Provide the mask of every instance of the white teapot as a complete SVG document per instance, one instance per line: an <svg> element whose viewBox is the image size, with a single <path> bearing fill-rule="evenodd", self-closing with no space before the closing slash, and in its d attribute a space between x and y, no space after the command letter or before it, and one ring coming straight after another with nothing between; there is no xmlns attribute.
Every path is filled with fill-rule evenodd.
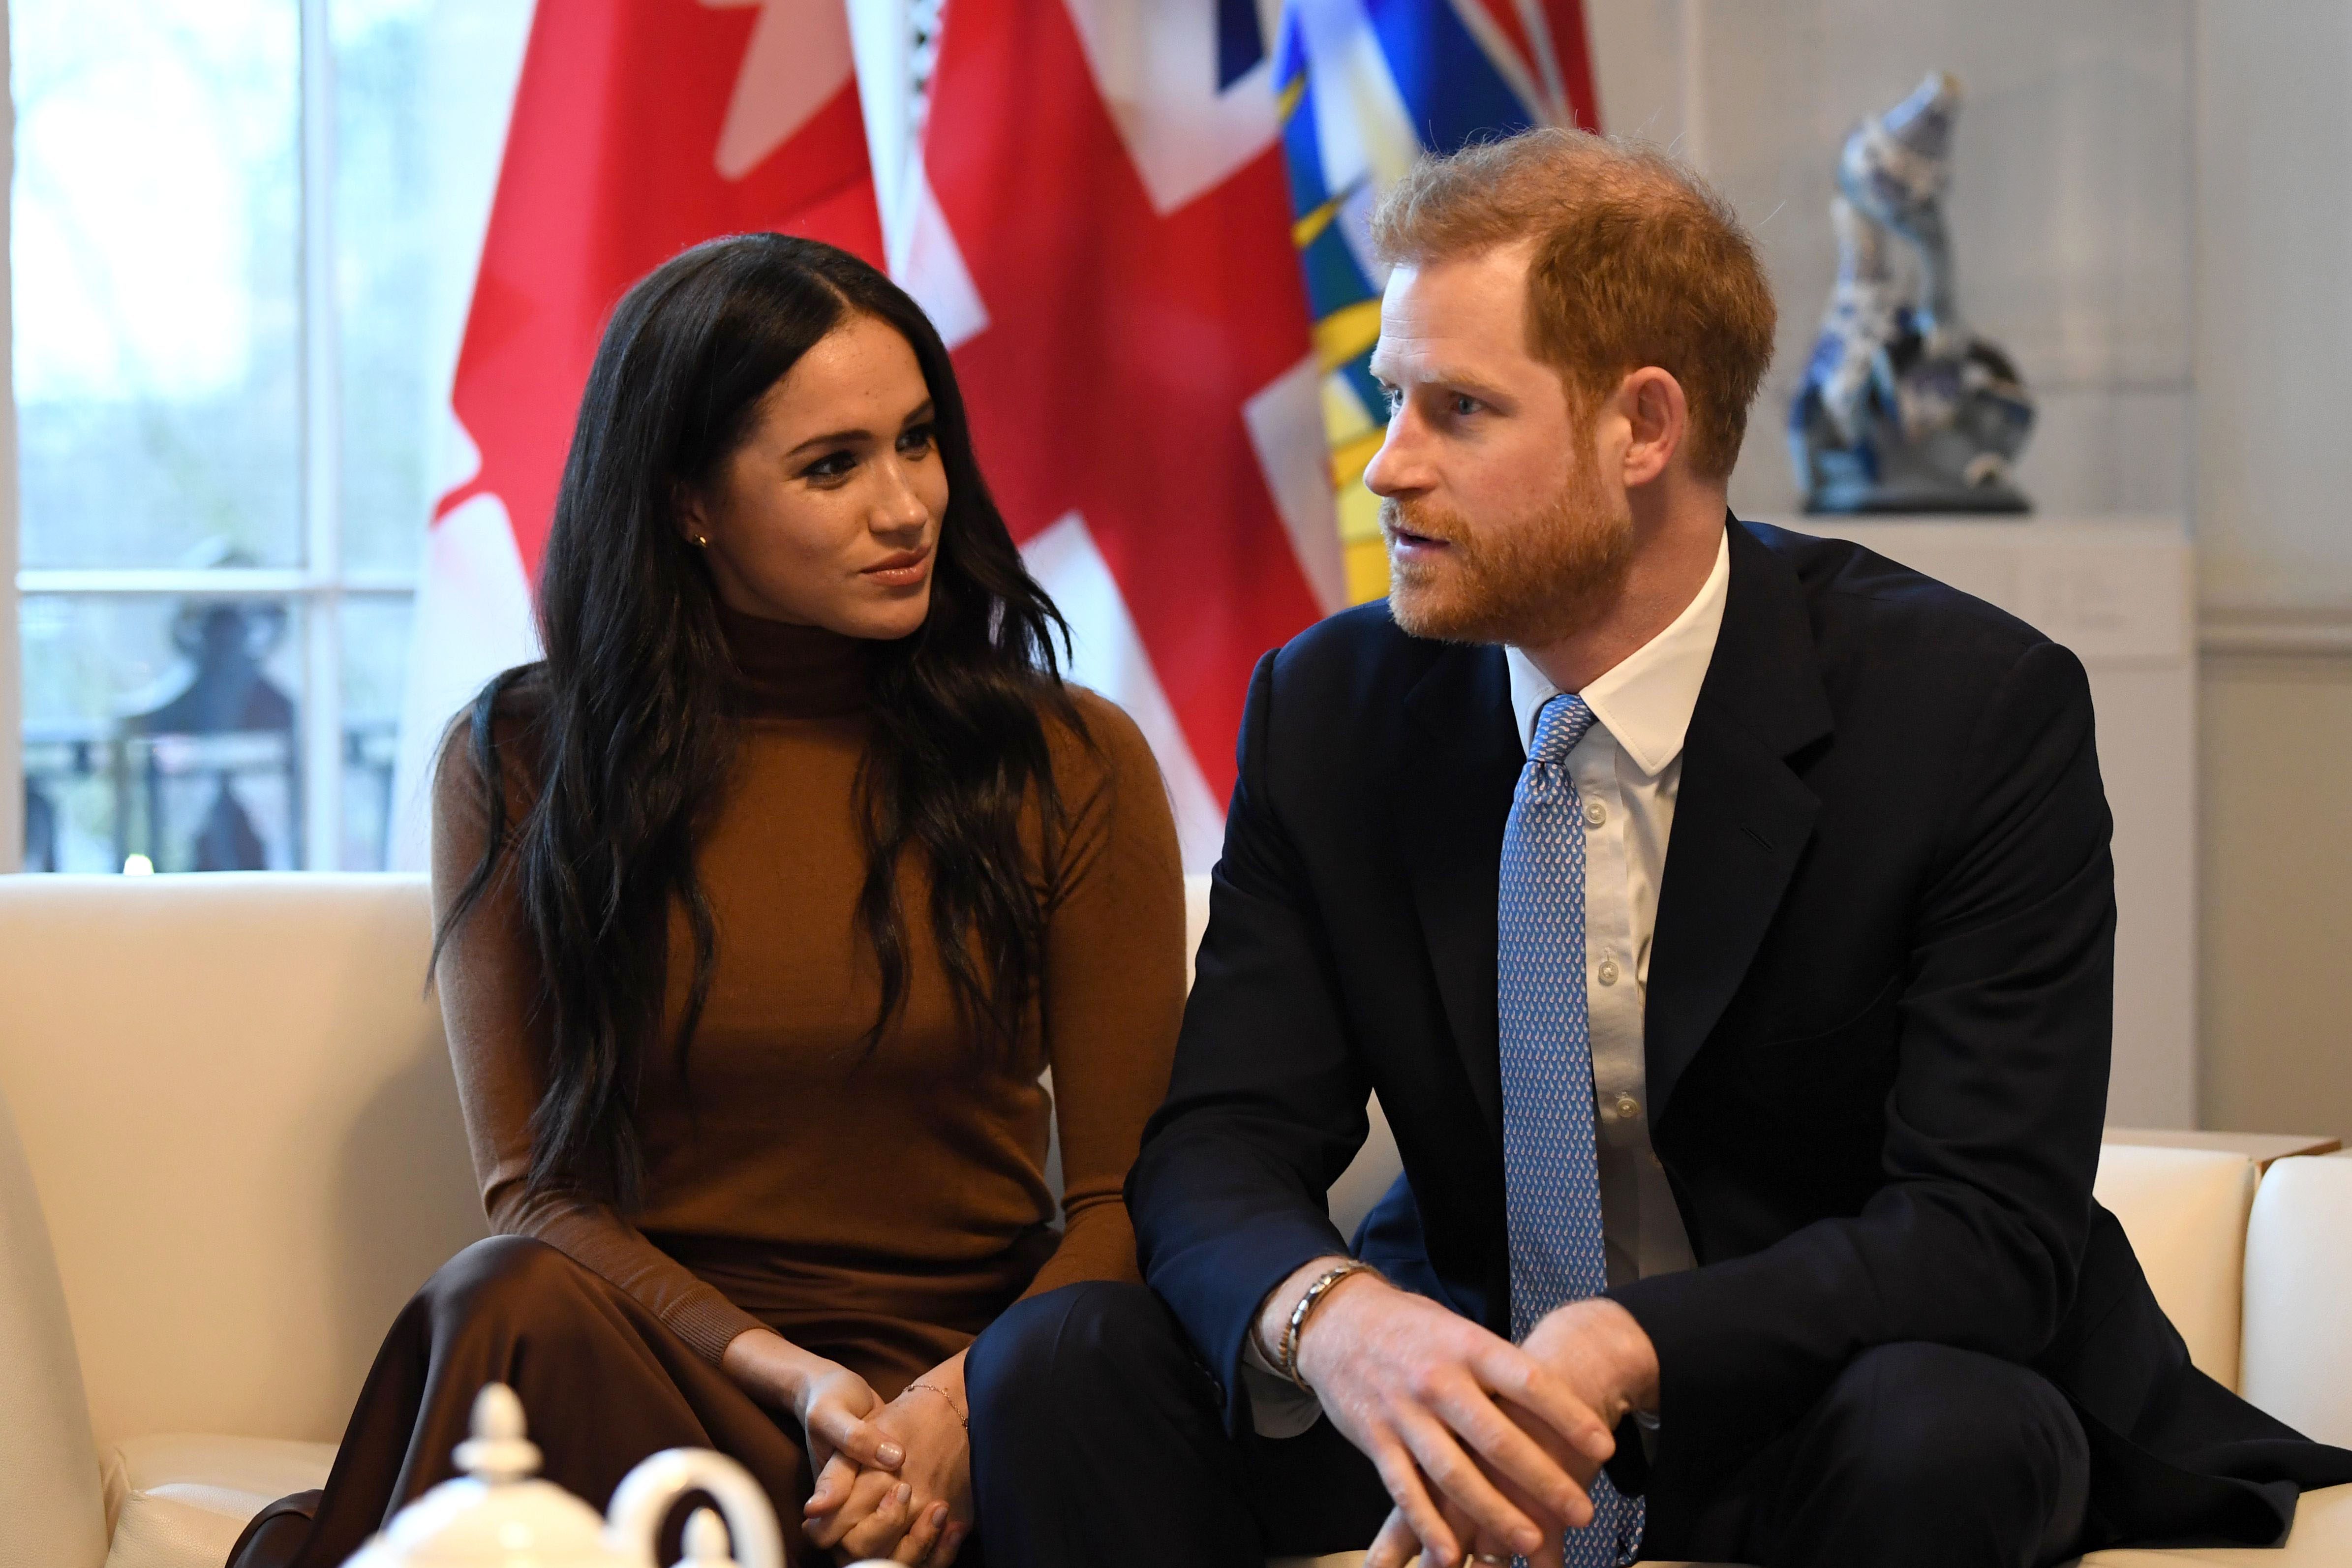
<svg viewBox="0 0 2352 1568"><path fill-rule="evenodd" d="M731 1458L707 1449L674 1448L654 1454L631 1470L614 1492L607 1520L559 1486L535 1477L541 1455L527 1438L520 1400L505 1384L494 1383L483 1387L471 1411L471 1437L454 1451L464 1476L437 1485L403 1510L348 1561L344 1568L655 1568L656 1532L678 1497L699 1488L719 1501L726 1527L708 1509L697 1510L685 1531L686 1568L732 1568L728 1553L729 1534L742 1568L784 1568L779 1524L767 1497L750 1473Z"/></svg>

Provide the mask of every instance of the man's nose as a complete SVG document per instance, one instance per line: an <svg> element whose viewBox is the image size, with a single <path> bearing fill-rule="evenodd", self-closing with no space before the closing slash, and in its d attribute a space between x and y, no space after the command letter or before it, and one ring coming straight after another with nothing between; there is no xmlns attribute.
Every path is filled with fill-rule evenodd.
<svg viewBox="0 0 2352 1568"><path fill-rule="evenodd" d="M1411 493L1427 486L1418 451L1418 440L1410 410L1401 410L1391 417L1381 444L1364 470L1363 482L1374 494L1386 498Z"/></svg>

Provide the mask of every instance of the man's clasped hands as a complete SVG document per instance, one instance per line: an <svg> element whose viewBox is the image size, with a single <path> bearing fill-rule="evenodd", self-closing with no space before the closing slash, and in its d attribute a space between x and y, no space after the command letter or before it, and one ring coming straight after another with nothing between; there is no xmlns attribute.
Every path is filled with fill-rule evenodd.
<svg viewBox="0 0 2352 1568"><path fill-rule="evenodd" d="M1373 1542L1365 1568L1404 1568L1418 1551L1424 1564L1454 1568L1465 1560L1507 1563L1517 1553L1538 1568L1562 1563L1562 1531L1591 1521L1587 1489L1614 1449L1612 1433L1626 1413L1656 1409L1658 1374L1654 1347L1631 1315L1614 1301L1596 1297L1563 1307L1543 1318L1517 1346L1443 1307L1365 1271L1339 1280L1299 1327L1295 1364L1331 1422L1374 1462L1396 1506ZM1268 1296L1257 1327L1265 1345L1277 1345L1302 1293L1335 1259L1307 1265Z"/></svg>
<svg viewBox="0 0 2352 1568"><path fill-rule="evenodd" d="M1367 1271L1338 1280L1299 1329L1295 1364L1336 1427L1372 1459L1396 1506L1373 1542L1365 1568L1406 1568L1417 1552L1430 1566L1525 1557L1537 1568L1558 1568L1564 1531L1591 1521L1588 1488L1614 1448L1613 1432L1627 1412L1655 1410L1658 1375L1654 1347L1627 1310L1604 1297L1578 1301L1550 1313L1517 1346L1468 1320ZM800 1417L808 1437L816 1482L804 1510L804 1530L814 1545L934 1568L951 1563L971 1527L970 1454L961 1354L885 1402L856 1373L767 1333L742 1334L726 1350L730 1374ZM1268 1295L1258 1327L1265 1344L1279 1343L1297 1299L1333 1260L1311 1263Z"/></svg>

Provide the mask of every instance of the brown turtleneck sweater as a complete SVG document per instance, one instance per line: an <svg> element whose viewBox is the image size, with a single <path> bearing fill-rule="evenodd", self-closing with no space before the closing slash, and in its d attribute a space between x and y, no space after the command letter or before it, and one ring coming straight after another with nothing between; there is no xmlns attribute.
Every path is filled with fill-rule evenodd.
<svg viewBox="0 0 2352 1568"><path fill-rule="evenodd" d="M1123 710L1088 691L1072 690L1093 748L1049 719L1055 777L1068 813L1068 841L1050 889L1044 980L1018 1062L979 1071L929 928L926 869L911 851L900 866L910 970L907 1005L867 1059L856 1047L878 1012L878 969L853 914L866 864L851 791L868 731L865 644L820 630L725 614L725 632L753 699L724 801L696 860L718 923L715 983L681 1081L669 1049L650 1053L637 1106L649 1194L641 1214L526 1190L530 1116L542 1091L541 1052L527 1021L532 953L513 893L510 858L450 944L439 976L443 1007L478 1177L494 1229L543 1239L637 1300L712 1361L739 1332L762 1324L860 1373L886 1396L962 1347L1014 1299L1078 1280L1137 1279L1134 1240L1121 1190L1145 1121L1164 1093L1183 1000L1181 866L1164 785L1143 738ZM479 858L485 820L462 728L445 751L436 794L433 879L436 918ZM692 972L692 942L679 910L669 938L668 1015L674 1028ZM1045 1176L1049 1116L1059 1114L1065 1229ZM509 823L519 818L531 767L509 742Z"/></svg>

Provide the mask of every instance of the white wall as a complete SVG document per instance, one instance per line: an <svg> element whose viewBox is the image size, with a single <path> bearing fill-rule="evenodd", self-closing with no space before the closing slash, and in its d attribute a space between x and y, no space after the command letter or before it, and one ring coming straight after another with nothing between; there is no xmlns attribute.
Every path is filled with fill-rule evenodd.
<svg viewBox="0 0 2352 1568"><path fill-rule="evenodd" d="M2206 614L2202 788L2204 1114L2210 1126L2322 1131L2352 1137L2352 972L2344 950L2352 931L2352 5L2343 0L2199 0L2195 27L2197 516Z"/></svg>
<svg viewBox="0 0 2352 1568"><path fill-rule="evenodd" d="M1948 199L1960 308L1970 321L2014 355L2039 405L2039 424L2020 468L2021 483L2043 512L2184 512L2190 496L2190 104L2192 5L2182 0L1791 0L1767 5L1735 0L1588 0L1604 128L1675 143L1753 226L1782 311L1774 366L1753 418L1731 500L1748 516L1790 510L1796 495L1783 436L1785 415L1833 280L1837 256L1827 216L1836 150L1854 121L1905 97L1931 68L1954 70L1967 85Z"/></svg>
<svg viewBox="0 0 2352 1568"><path fill-rule="evenodd" d="M1733 484L1733 504L1751 515L1786 510L1794 500L1782 424L1835 268L1826 214L1835 147L1856 117L1899 99L1931 68L1956 70L1970 91L1957 133L1951 195L1960 305L1971 322L2014 354L2041 407L2019 479L2046 513L2170 512L2188 516L2199 549L2201 659L2200 731L2200 1117L2210 1126L2352 1133L2352 970L2339 952L2352 923L2352 0L1588 0L1603 125L1674 143L1733 201L1756 231L1781 304L1778 354Z"/></svg>

